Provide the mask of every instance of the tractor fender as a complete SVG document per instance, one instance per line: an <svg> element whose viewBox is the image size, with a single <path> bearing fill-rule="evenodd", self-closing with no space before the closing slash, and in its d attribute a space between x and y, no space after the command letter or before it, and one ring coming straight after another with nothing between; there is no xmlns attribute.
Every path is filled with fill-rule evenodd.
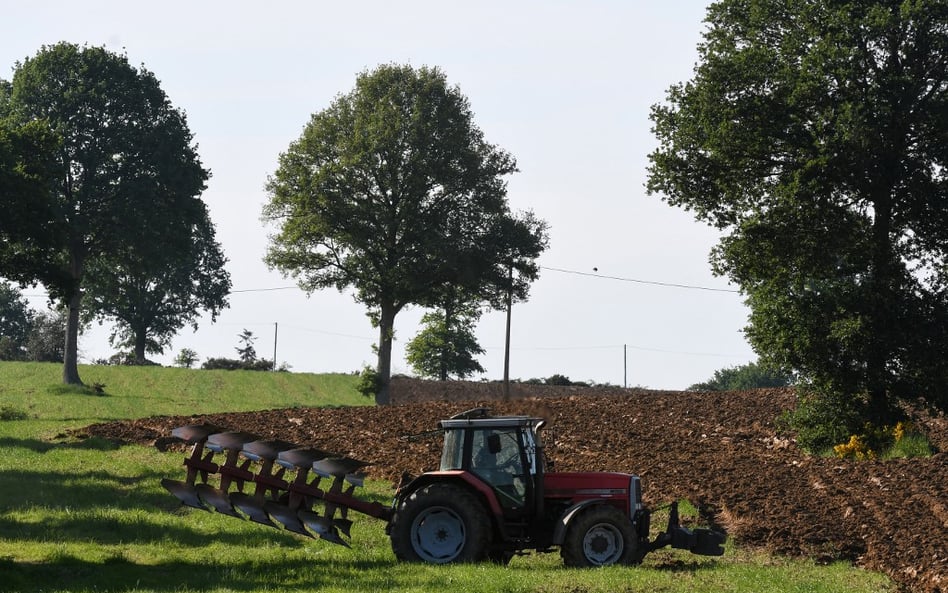
<svg viewBox="0 0 948 593"><path fill-rule="evenodd" d="M399 507L400 503L414 492L432 483L441 482L457 483L471 489L483 502L488 514L493 516L496 524L502 529L504 523L501 519L503 512L496 495L490 487L470 472L461 470L450 470L446 471L439 471L427 472L415 478L398 491L393 502L393 511Z"/></svg>
<svg viewBox="0 0 948 593"><path fill-rule="evenodd" d="M555 545L562 545L569 525L574 518L578 515L580 511L592 506L597 505L608 504L603 500L592 499L579 502L568 508L562 515L558 521L554 530L552 542Z"/></svg>

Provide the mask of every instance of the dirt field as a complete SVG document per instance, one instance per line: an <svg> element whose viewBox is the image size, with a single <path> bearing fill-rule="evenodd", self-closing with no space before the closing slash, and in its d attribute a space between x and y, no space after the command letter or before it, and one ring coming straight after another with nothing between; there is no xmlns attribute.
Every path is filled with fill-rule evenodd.
<svg viewBox="0 0 948 593"><path fill-rule="evenodd" d="M690 499L741 545L761 547L778 554L812 557L820 561L849 560L867 568L884 572L911 591L948 593L948 419L919 416L916 424L927 432L938 453L929 459L855 462L808 457L774 427L774 418L794 404L790 390L762 390L742 392L686 393L619 390L611 395L601 390L590 396L571 390L567 396L513 401L424 402L381 408L300 409L194 417L167 417L91 426L86 432L116 440L164 446L173 427L202 421L313 446L373 462L369 475L395 481L402 471L416 473L437 467L441 446L438 438L407 441L401 437L436 428L436 421L477 405L487 405L497 413L537 414L550 419L545 437L557 470L623 471L642 475L647 503L654 506L680 498Z"/></svg>

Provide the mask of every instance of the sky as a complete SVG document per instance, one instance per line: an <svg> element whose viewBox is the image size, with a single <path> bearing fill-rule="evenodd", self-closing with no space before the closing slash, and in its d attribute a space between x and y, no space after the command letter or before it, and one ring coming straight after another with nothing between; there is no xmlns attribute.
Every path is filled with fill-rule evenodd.
<svg viewBox="0 0 948 593"><path fill-rule="evenodd" d="M279 156L301 133L311 115L325 109L337 95L352 91L357 74L387 63L439 67L470 101L475 121L487 140L514 155L520 171L508 178L508 199L512 211L531 210L550 225L550 247L538 260L542 272L527 301L512 307L510 377L523 380L561 374L577 381L678 390L711 378L715 371L757 359L741 332L749 314L737 287L711 273L709 255L720 235L689 213L646 194L647 156L657 146L648 116L652 105L663 101L668 87L692 77L708 2L700 0L447 1L167 1L161 3L33 0L4 6L4 34L0 39L0 78L11 80L16 63L36 54L42 46L64 41L105 47L154 72L173 105L185 113L201 159L212 175L204 194L234 283L229 306L214 322L203 316L197 331L183 328L166 353L149 358L168 365L183 347L197 351L199 358L235 357L241 331L253 331L257 353L297 372L353 372L374 364L377 333L351 291L324 290L308 295L262 260L274 229L260 221L267 178L275 172ZM476 327L486 373L474 379L503 378L505 313L487 312ZM420 329L421 308L403 310L396 319L392 372L410 374L403 347ZM111 356L108 324L94 326L79 339L81 363ZM46 308L41 288L26 291L34 308Z"/></svg>

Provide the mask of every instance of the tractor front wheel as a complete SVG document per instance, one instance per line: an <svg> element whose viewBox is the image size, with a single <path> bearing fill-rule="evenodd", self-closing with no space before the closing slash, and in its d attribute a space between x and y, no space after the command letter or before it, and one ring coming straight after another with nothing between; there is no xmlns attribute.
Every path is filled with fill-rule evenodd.
<svg viewBox="0 0 948 593"><path fill-rule="evenodd" d="M566 565L572 567L586 567L607 566L615 564L637 564L642 558L633 526L628 517L615 508L607 505L596 505L584 511L569 524L561 550L561 555Z"/></svg>
<svg viewBox="0 0 948 593"><path fill-rule="evenodd" d="M390 532L392 548L396 557L402 561L438 564L481 561L486 557L490 536L490 521L479 499L468 490L457 485L436 483L421 488L406 498L398 507L391 521Z"/></svg>

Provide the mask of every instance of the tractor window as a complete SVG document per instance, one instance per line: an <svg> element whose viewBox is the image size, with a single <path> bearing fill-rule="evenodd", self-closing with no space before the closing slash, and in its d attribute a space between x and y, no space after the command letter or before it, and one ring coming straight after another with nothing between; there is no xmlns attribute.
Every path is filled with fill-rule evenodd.
<svg viewBox="0 0 948 593"><path fill-rule="evenodd" d="M462 430L446 430L444 436L444 444L442 454L440 469L443 471L459 469L463 469L463 439L465 432Z"/></svg>
<svg viewBox="0 0 948 593"><path fill-rule="evenodd" d="M488 429L474 431L472 446L472 470L498 492L501 504L506 508L519 509L524 506L526 493L526 477L522 461L519 429Z"/></svg>

